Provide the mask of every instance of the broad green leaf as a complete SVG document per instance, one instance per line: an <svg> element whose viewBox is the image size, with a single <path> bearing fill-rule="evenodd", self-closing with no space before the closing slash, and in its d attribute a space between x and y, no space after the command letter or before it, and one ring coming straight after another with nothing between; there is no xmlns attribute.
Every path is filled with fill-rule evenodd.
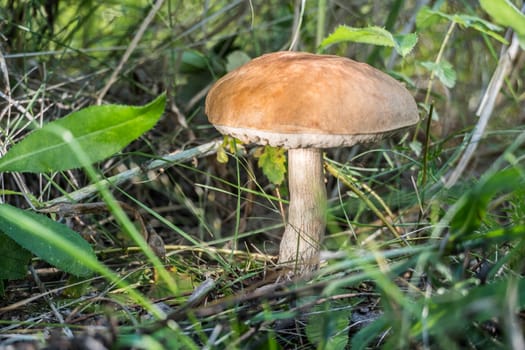
<svg viewBox="0 0 525 350"><path fill-rule="evenodd" d="M417 35L414 33L403 35L393 35L385 29L376 26L372 26L364 28L357 28L341 25L336 28L335 31L323 40L320 46L321 49L333 44L344 42L354 42L370 44L382 46L394 47L397 52L403 56L407 55L413 48L417 42Z"/></svg>
<svg viewBox="0 0 525 350"><path fill-rule="evenodd" d="M100 161L120 151L132 141L154 126L163 112L166 98L164 94L150 103L141 107L116 105L93 106L74 112L63 118L49 123L42 128L34 131L10 149L0 160L0 171L35 172L43 172L60 171L79 167L83 165L72 152L67 142L67 138L75 138L92 162Z"/></svg>
<svg viewBox="0 0 525 350"><path fill-rule="evenodd" d="M511 27L513 30L521 36L525 36L525 16L513 3L508 0L480 0L480 4L484 11L485 11L498 23L502 25Z"/></svg>
<svg viewBox="0 0 525 350"><path fill-rule="evenodd" d="M19 279L25 277L29 263L30 263L32 255L29 251L23 248L9 237L0 232L0 256L2 257L0 260L0 280L5 279Z"/></svg>
<svg viewBox="0 0 525 350"><path fill-rule="evenodd" d="M261 152L257 152L255 155L258 159L258 165L262 170L265 175L273 184L280 185L284 181L284 177L286 172L286 164L285 149L278 147L265 146Z"/></svg>
<svg viewBox="0 0 525 350"><path fill-rule="evenodd" d="M79 276L86 276L90 274L92 270L81 264L77 258L80 255L88 255L96 259L95 255L90 245L77 233L73 231L66 226L50 219L43 215L37 214L33 212L22 210L7 204L0 204L0 230L21 246L52 265L66 272Z"/></svg>
<svg viewBox="0 0 525 350"><path fill-rule="evenodd" d="M455 86L456 80L456 73L454 69L448 61L442 60L438 63L432 62L422 62L421 65L434 73L435 75L446 87L451 88Z"/></svg>

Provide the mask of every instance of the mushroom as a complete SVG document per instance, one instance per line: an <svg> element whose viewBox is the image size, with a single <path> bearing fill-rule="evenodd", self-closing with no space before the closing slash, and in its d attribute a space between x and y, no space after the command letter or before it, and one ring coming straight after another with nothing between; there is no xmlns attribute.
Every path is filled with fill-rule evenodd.
<svg viewBox="0 0 525 350"><path fill-rule="evenodd" d="M288 183L290 196L287 220L279 251L279 263L290 268L299 276L318 268L320 256L320 245L325 232L327 199L323 173L322 148L350 146L359 143L376 140L389 133L415 124L419 120L416 102L403 85L388 75L364 63L333 55L322 55L299 52L277 52L261 56L230 72L216 82L207 94L205 111L211 124L221 133L237 138L242 142L288 148Z"/></svg>

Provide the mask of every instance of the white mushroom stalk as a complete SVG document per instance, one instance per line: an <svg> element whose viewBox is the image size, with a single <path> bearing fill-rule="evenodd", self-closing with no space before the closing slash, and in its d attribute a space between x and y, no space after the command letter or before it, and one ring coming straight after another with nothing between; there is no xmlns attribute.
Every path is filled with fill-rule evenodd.
<svg viewBox="0 0 525 350"><path fill-rule="evenodd" d="M279 262L290 267L295 274L302 275L317 269L319 262L320 245L324 236L326 221L326 203L327 199L323 173L322 158L322 150L315 148L300 148L288 150L288 183L290 198L287 221L281 242L279 256Z"/></svg>

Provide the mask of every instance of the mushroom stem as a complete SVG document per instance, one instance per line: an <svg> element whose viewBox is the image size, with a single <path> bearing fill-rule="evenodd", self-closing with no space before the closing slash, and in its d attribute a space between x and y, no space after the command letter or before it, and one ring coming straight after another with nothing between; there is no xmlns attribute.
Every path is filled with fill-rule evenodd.
<svg viewBox="0 0 525 350"><path fill-rule="evenodd" d="M301 275L317 269L319 262L320 243L324 235L326 220L326 191L323 179L322 150L313 148L288 149L288 175L290 198L287 222L280 247L279 262L292 267L295 273Z"/></svg>

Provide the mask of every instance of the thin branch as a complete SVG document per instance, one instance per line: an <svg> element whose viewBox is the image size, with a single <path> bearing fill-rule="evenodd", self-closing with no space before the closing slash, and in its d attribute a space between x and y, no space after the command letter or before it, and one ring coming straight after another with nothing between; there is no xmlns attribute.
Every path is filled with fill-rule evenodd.
<svg viewBox="0 0 525 350"><path fill-rule="evenodd" d="M496 99L500 91L505 79L511 70L512 63L516 57L519 50L519 41L518 37L514 32L511 44L508 48L501 56L499 60L498 65L493 75L486 91L481 101L476 114L479 118L467 147L458 164L445 181L445 187L449 188L453 186L461 176L476 150L479 142L483 135L486 127L494 109Z"/></svg>
<svg viewBox="0 0 525 350"><path fill-rule="evenodd" d="M113 72L110 78L100 93L97 99L97 104L100 105L104 97L107 93L113 84L116 82L117 78L125 64L128 60L132 53L138 45L139 42L144 34L145 31L164 2L164 0L157 0L153 7L151 9L147 16L142 23L127 49L121 59L117 67Z"/></svg>
<svg viewBox="0 0 525 350"><path fill-rule="evenodd" d="M102 180L98 183L89 185L76 191L44 203L44 208L62 203L73 203L84 199L96 193L98 186L103 185L103 186L107 185L116 186L142 173L156 169L168 167L180 162L184 162L194 158L198 158L213 154L215 153L222 142L222 139L218 139L184 151L179 151L162 156L161 159L153 161L143 167L135 167L106 179Z"/></svg>
<svg viewBox="0 0 525 350"><path fill-rule="evenodd" d="M294 16L294 21L292 31L292 36L290 45L288 51L296 51L299 43L300 35L301 28L305 9L306 5L306 0L296 0L296 6Z"/></svg>

